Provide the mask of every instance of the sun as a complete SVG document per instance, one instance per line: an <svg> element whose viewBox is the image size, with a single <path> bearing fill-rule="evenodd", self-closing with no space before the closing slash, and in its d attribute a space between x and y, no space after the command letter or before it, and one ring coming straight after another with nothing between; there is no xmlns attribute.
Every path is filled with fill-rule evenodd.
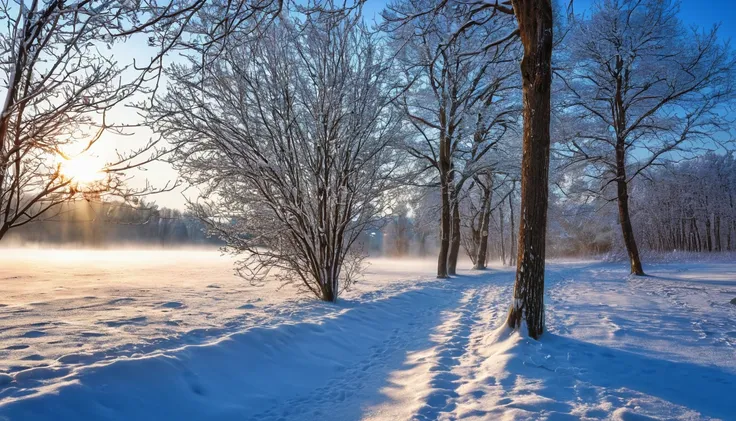
<svg viewBox="0 0 736 421"><path fill-rule="evenodd" d="M105 161L93 156L79 156L71 159L61 159L59 163L60 172L65 178L69 179L78 184L93 184L104 180L106 176L105 169Z"/></svg>

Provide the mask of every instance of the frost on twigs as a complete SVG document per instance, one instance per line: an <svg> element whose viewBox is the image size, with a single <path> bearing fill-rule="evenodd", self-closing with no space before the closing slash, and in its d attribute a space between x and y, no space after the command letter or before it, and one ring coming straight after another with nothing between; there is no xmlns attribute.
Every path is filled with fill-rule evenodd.
<svg viewBox="0 0 736 421"><path fill-rule="evenodd" d="M298 285L301 289L325 301L336 301L339 294L353 283L361 268L363 235L382 216L387 194L400 175L400 155L395 146L401 133L400 122L390 103L390 74L381 49L367 29L357 8L339 9L310 12L300 19L279 18L255 37L230 37L226 48L215 48L217 60L202 59L201 53L192 55L186 65L173 66L167 75L174 88L157 101L151 117L156 130L166 137L176 151L171 161L191 184L199 186L202 195L190 203L190 209L209 226L210 232L226 240L228 250L242 256L237 273L257 283L270 279Z"/></svg>

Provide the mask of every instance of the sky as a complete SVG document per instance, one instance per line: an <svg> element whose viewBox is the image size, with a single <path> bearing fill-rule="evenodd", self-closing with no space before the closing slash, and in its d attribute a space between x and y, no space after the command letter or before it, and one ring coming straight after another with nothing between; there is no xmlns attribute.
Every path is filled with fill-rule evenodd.
<svg viewBox="0 0 736 421"><path fill-rule="evenodd" d="M724 39L736 39L736 3L732 0L682 0L680 4L680 17L687 25L693 25L703 28L709 28L716 24L721 24L719 34ZM144 170L134 171L132 175L131 184L141 186L148 180L161 187L167 182L175 182L178 173L168 164L159 162L147 165ZM154 201L161 206L180 209L184 209L186 205L186 197L196 198L196 189L182 187L173 191L150 196L148 200ZM112 137L109 141L115 144L118 149L123 150L130 145L143 144L150 138L150 132L139 128L132 136L125 138ZM365 17L369 22L380 18L380 13L389 0L368 0L363 9ZM592 0L574 0L573 6L576 13L585 13L591 6ZM136 47L130 44L131 49Z"/></svg>

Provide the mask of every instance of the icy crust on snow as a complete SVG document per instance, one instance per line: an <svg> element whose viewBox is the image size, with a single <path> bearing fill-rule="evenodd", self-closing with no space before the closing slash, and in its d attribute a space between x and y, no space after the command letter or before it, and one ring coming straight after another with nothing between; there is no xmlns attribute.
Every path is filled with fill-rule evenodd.
<svg viewBox="0 0 736 421"><path fill-rule="evenodd" d="M277 293L268 287L252 290L220 273L219 258L189 255L179 260L166 254L164 263L128 262L128 270L94 284L105 290L118 275L146 290L150 306L140 310L146 321L135 325L105 326L106 333L129 332L118 339L84 344L82 353L67 353L80 337L70 328L68 338L57 345L66 355L45 366L45 359L26 360L39 365L0 375L0 419L17 420L358 420L515 420L668 420L733 419L736 384L736 307L728 303L736 293L736 263L662 264L647 266L648 278L629 278L625 265L594 262L548 262L546 309L548 331L539 342L504 327L512 290L513 269L496 267L487 272L467 272L450 280L432 280L433 262L373 261L364 282L337 305L298 300L288 290ZM60 328L52 324L28 329L27 320L4 319L2 349L17 343L30 344L28 348L7 351L47 357L54 350L37 345L53 334L22 338L21 331ZM205 324L205 312L223 313L243 306L260 316L235 320L239 324L195 339L185 333L197 323ZM158 328L156 312L193 311L170 341L145 347ZM108 305L84 310L76 323L104 318ZM144 351L115 354L109 346L125 342ZM25 287L41 293L47 273L36 275ZM49 309L36 317L63 322L66 313ZM200 303L184 293L201 296L210 290L225 291ZM191 279L201 265L209 275ZM218 314L211 324L223 323L228 316ZM5 301L23 302L17 292Z"/></svg>

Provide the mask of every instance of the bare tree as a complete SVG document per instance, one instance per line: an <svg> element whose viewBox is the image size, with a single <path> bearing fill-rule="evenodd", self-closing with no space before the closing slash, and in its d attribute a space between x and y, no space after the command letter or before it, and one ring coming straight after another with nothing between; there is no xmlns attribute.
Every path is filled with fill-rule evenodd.
<svg viewBox="0 0 736 421"><path fill-rule="evenodd" d="M569 61L563 72L567 90L565 117L570 120L570 135L560 152L568 158L568 165L585 166L586 175L593 180L588 187L591 194L608 196L617 202L622 236L628 255L632 274L644 275L635 235L629 202L629 184L650 167L691 157L700 149L715 148L722 139L728 137L728 125L723 106L733 99L734 57L727 45L718 41L717 28L704 32L686 29L676 16L678 8L676 3L659 0L619 0L596 3L590 17L577 19L565 53Z"/></svg>
<svg viewBox="0 0 736 421"><path fill-rule="evenodd" d="M255 39L229 39L227 49L218 49L217 61L193 56L188 64L173 66L168 76L171 81L167 95L158 100L154 109L154 126L177 149L173 161L189 182L202 188L202 198L190 204L193 211L236 252L244 256L239 269L240 274L260 281L273 269L282 281L295 282L321 299L335 302L340 292L349 287L359 269L362 255L354 246L362 230L380 216L383 206L381 195L393 185L391 177L397 174L398 163L393 146L400 138L400 121L390 105L390 70L376 41L363 24L359 8L338 8L329 0L303 13L300 19L287 17L277 19Z"/></svg>
<svg viewBox="0 0 736 421"><path fill-rule="evenodd" d="M471 12L467 21L461 28L472 27L498 14L513 15L519 27L491 43L496 45L507 42L518 35L524 48L521 66L523 109L523 133L521 179L521 218L519 226L519 242L514 297L507 321L509 326L515 330L525 326L530 337L537 338L544 332L544 308L543 303L546 229L547 221L549 152L550 148L550 101L552 74L553 20L553 8L550 0L513 0L504 2L471 1Z"/></svg>
<svg viewBox="0 0 736 421"><path fill-rule="evenodd" d="M164 55L179 43L182 34L205 5L205 0L158 3L154 0L99 2L88 0L69 2L62 0L21 1L0 3L0 18L3 24L0 34L0 71L3 75L4 100L0 114L0 239L11 229L42 218L53 218L62 203L82 199L90 200L113 194L127 199L172 188L172 183L157 189L149 185L141 189L126 188L126 171L160 158L166 151L158 147L155 139L140 148L127 148L110 161L100 165L100 175L83 181L72 167L82 164L71 155L84 154L109 132L120 134L129 133L130 123L113 120L113 110L140 100L155 91L161 72ZM113 49L133 37L148 39L147 49L137 61L120 63L106 49ZM266 10L267 3L278 8L277 0L237 3L252 17Z"/></svg>
<svg viewBox="0 0 736 421"><path fill-rule="evenodd" d="M436 170L442 203L440 215L440 250L438 258L438 278L455 275L461 240L460 198L464 184L483 168L483 157L494 148L506 132L517 108L512 92L515 88L513 66L516 51L511 43L487 44L512 24L508 16L496 16L467 31L457 32L468 12L468 7L461 4L433 1L398 1L389 5L384 14L388 30L391 34L406 88L396 102L417 134L408 141L407 149L414 158L424 162L425 170Z"/></svg>
<svg viewBox="0 0 736 421"><path fill-rule="evenodd" d="M464 202L464 225L467 233L463 237L463 244L466 251L473 264L474 269L482 270L486 268L487 260L488 237L490 225L490 219L492 210L491 205L493 194L493 188L494 180L492 171L489 170L480 172L474 176L467 189L467 196Z"/></svg>
<svg viewBox="0 0 736 421"><path fill-rule="evenodd" d="M543 304L545 240L546 236L550 139L550 101L552 74L553 20L553 9L551 0L520 0L498 1L473 0L458 2L448 0L428 1L410 1L412 8L396 21L434 21L447 7L462 14L463 18L458 25L452 26L450 40L454 40L477 27L500 27L488 24L504 17L514 16L518 28L495 32L482 45L481 49L468 53L472 56L502 47L519 37L523 47L521 67L523 110L523 145L521 179L521 218L519 226L519 243L514 297L507 323L511 328L518 329L525 325L530 336L538 338L544 330L544 311ZM432 154L434 161L440 161L443 155ZM400 9L394 7L389 10L394 13L403 13ZM441 225L445 227L449 224L444 218ZM439 267L443 267L441 252Z"/></svg>
<svg viewBox="0 0 736 421"><path fill-rule="evenodd" d="M518 30L524 49L521 67L523 98L523 148L521 174L521 217L519 225L517 268L513 302L508 317L508 326L518 330L525 325L531 337L537 338L544 332L544 308L543 299L548 196L549 192L548 181L550 141L550 115L551 71L553 36L553 12L550 0L512 0L513 11L519 26ZM493 9L509 12L506 8L496 5Z"/></svg>

